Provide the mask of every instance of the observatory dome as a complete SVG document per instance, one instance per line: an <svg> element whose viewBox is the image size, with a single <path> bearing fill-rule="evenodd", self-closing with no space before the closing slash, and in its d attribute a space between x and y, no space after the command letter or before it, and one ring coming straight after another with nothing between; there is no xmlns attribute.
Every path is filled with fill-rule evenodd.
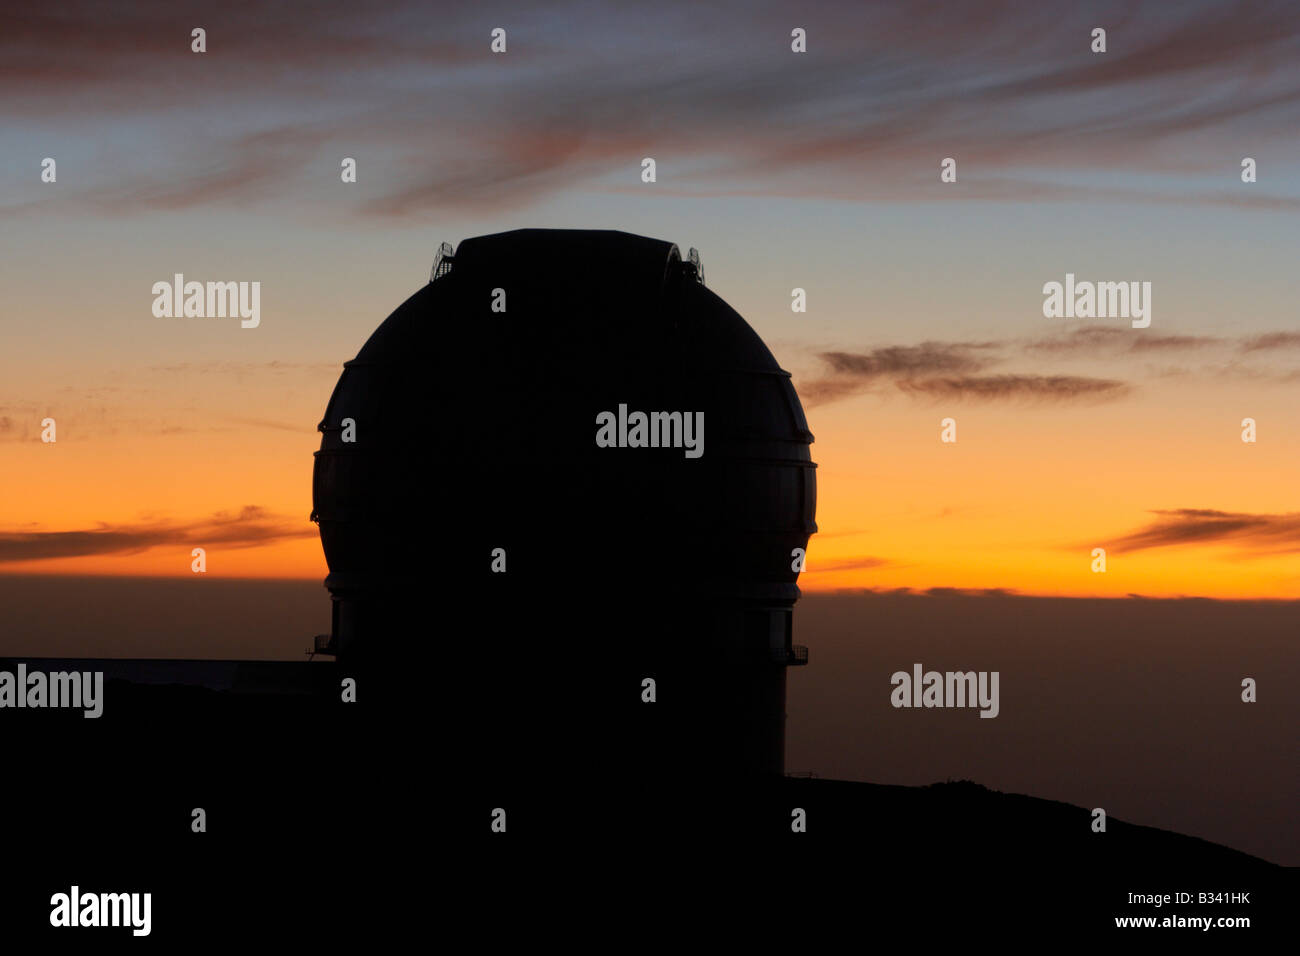
<svg viewBox="0 0 1300 956"><path fill-rule="evenodd" d="M771 769L780 763L786 666L804 659L791 640L791 610L798 596L796 556L816 529L813 439L789 377L747 322L705 285L697 254L683 260L675 244L619 232L526 229L464 240L453 255L445 244L431 280L386 319L344 369L320 424L312 491L334 609L330 651L366 667L405 666L421 655L437 662L450 644L475 655L474 702L511 696L530 675L551 674L566 687L562 709L613 706L623 678L640 683L653 672L695 737L717 707L741 710L750 726L718 731L745 739L725 746L742 763Z"/></svg>

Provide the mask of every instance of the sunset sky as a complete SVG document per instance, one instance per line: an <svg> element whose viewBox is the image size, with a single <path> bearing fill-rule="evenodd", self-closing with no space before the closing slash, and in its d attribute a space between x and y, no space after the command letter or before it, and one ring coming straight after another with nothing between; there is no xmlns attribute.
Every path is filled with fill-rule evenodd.
<svg viewBox="0 0 1300 956"><path fill-rule="evenodd" d="M0 574L190 575L191 547L206 547L210 577L322 578L327 571L310 513L315 430L339 373L377 324L426 281L438 243L521 227L614 228L699 248L709 286L746 318L794 377L816 439L818 526L802 588L964 588L1061 595L1300 598L1300 21L1293 4L652 4L630 13L599 4L340 5L265 6L145 2L111 13L77 0L24 13L0 30L0 206L5 316L0 322ZM178 273L189 279L261 282L261 326L243 330L237 318L155 318L151 286ZM1044 318L1042 286L1069 273L1084 281L1150 281L1153 320ZM207 53L190 53L192 27L207 29ZM1088 49L1095 26L1108 29L1108 53ZM790 52L792 28L807 29L808 53ZM340 182L342 158L357 159L358 183ZM493 27L507 30L507 53L488 51ZM641 183L641 158L656 158L657 183ZM957 159L957 183L939 182L944 157ZM940 421L956 419L957 443L940 443ZM1258 183L1241 182L1242 158L1257 160ZM791 312L792 288L807 290L808 312ZM39 440L44 417L57 420L58 442ZM57 160L57 183L41 182L43 158ZM1107 573L1090 570L1095 547L1107 549ZM1245 417L1257 421L1258 442L1240 440Z"/></svg>

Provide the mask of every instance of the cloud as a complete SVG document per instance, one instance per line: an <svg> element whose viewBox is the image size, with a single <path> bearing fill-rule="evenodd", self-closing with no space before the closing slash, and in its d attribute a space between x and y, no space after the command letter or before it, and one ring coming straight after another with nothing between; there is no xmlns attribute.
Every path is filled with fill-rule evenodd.
<svg viewBox="0 0 1300 956"><path fill-rule="evenodd" d="M1165 378L1188 377L1218 381L1232 379L1264 384L1288 384L1300 380L1300 370L1244 364L1238 356L1300 347L1300 333L1281 331L1246 337L1156 334L1121 326L1083 325L1052 336L998 341L950 343L931 341L909 346L876 346L862 351L812 350L823 366L819 372L799 377L798 392L806 408L811 408L885 386L913 397L929 397L944 400L1019 400L1041 402L1119 399L1135 388L1124 379L1008 369L1004 374L985 374L992 366L1012 362L1018 357L1039 361L1045 356L1067 360L1074 358L1154 358L1161 356L1212 350L1228 360L1194 367L1148 364L1142 366L1146 377Z"/></svg>
<svg viewBox="0 0 1300 956"><path fill-rule="evenodd" d="M826 531L818 530L815 536L817 540L854 536L870 533L868 529L860 529L858 530L834 531Z"/></svg>
<svg viewBox="0 0 1300 956"><path fill-rule="evenodd" d="M1147 371L1153 377L1171 379L1187 378L1199 382L1223 383L1233 381L1257 385L1289 384L1300 380L1300 369L1289 370L1264 368L1232 360L1227 362L1203 364L1195 367L1175 366L1152 366Z"/></svg>
<svg viewBox="0 0 1300 956"><path fill-rule="evenodd" d="M186 362L167 365L148 366L145 371L183 374L187 376L200 373L213 373L225 376L265 372L289 372L304 371L314 373L340 373L342 366L341 362L291 362L279 360L256 362L221 360L210 360L201 362Z"/></svg>
<svg viewBox="0 0 1300 956"><path fill-rule="evenodd" d="M833 572L889 566L894 562L884 558L869 556L858 556L848 558L831 560L826 562L815 561L810 559L803 574L810 574L822 572Z"/></svg>
<svg viewBox="0 0 1300 956"><path fill-rule="evenodd" d="M818 354L828 371L799 385L798 391L806 407L813 407L869 390L882 383L912 397L947 400L1060 402L1078 400L1108 400L1124 396L1132 387L1120 380L1070 375L1008 374L971 375L997 362L998 343L943 343L930 341L916 346L887 346L862 352L826 351Z"/></svg>
<svg viewBox="0 0 1300 956"><path fill-rule="evenodd" d="M975 598L990 598L1023 597L1015 588L964 588L937 586L920 590L906 586L888 588L867 587L853 588L839 588L830 593L846 595L850 594L883 598L945 598L952 597ZM1033 600L1033 597L1024 597L1025 600Z"/></svg>
<svg viewBox="0 0 1300 956"><path fill-rule="evenodd" d="M486 46L461 29L439 29L456 24L455 10L403 23L402 10L417 15L421 6L413 0L384 12L328 2L294 2L274 6L209 2L187 3L181 17L171 0L135 0L130 7L109 10L96 0L69 0L60 4L28 8L8 19L0 40L0 82L11 88L24 87L29 108L41 105L53 112L162 110L207 99L220 103L233 96L255 101L266 97L272 80L277 91L305 95L319 90L331 67L338 68L335 89L357 81L356 71L438 64L444 68L477 60ZM191 52L191 28L201 24L207 32L207 53ZM68 94L77 94L78 102L68 102Z"/></svg>
<svg viewBox="0 0 1300 956"><path fill-rule="evenodd" d="M188 147L192 151L183 161L186 174L174 177L160 176L152 172L124 176L114 184L99 184L79 198L94 210L110 216L142 209L169 211L216 204L260 202L281 190L286 179L301 178L315 151L327 138L323 130L300 124L248 132L218 149L205 146Z"/></svg>
<svg viewBox="0 0 1300 956"><path fill-rule="evenodd" d="M912 395L923 395L942 400L1015 400L1041 402L1057 402L1083 399L1108 400L1121 397L1131 391L1131 386L1119 380L1062 375L1001 374L985 376L943 377L923 379L904 379L897 383L899 389Z"/></svg>
<svg viewBox="0 0 1300 956"><path fill-rule="evenodd" d="M829 369L821 376L800 384L799 393L805 405L810 407L868 390L880 382L895 382L918 375L946 372L973 372L986 367L992 361L985 353L995 347L990 343L944 343L928 341L914 346L884 346L863 352L823 351L818 356Z"/></svg>
<svg viewBox="0 0 1300 956"><path fill-rule="evenodd" d="M1222 340L1215 337L1205 336L1177 335L1142 335L1134 338L1130 346L1130 351L1138 352L1162 350L1203 348L1219 344Z"/></svg>
<svg viewBox="0 0 1300 956"><path fill-rule="evenodd" d="M187 524L173 524L165 522L112 525L105 523L91 529L55 532L41 531L22 531L0 532L0 564L25 561L110 554L132 554L161 546L246 548L284 539L314 536L318 531L308 522L270 514L259 506L246 506L236 513L218 512L205 519Z"/></svg>
<svg viewBox="0 0 1300 956"><path fill-rule="evenodd" d="M1216 337L1183 335L1160 335L1118 326L1085 325L1059 335L1030 341L1024 347L1031 352L1066 353L1092 353L1109 354L1121 352L1136 352L1198 349L1222 344L1224 340Z"/></svg>
<svg viewBox="0 0 1300 956"><path fill-rule="evenodd" d="M315 432L316 428L310 423L300 423L284 422L266 419L232 417L225 419L236 424L267 429L292 432L302 434L309 434Z"/></svg>
<svg viewBox="0 0 1300 956"><path fill-rule="evenodd" d="M928 341L916 346L894 346L878 348L866 353L850 353L835 351L822 353L822 357L835 373L866 379L887 375L912 374L947 371L952 372L972 371L984 367L988 362L975 356L975 351L992 347L984 343L941 343Z"/></svg>
<svg viewBox="0 0 1300 956"><path fill-rule="evenodd" d="M1117 553L1131 552L1156 548L1221 543L1234 544L1247 551L1263 554L1300 552L1300 512L1276 514L1256 514L1185 508L1168 510L1152 510L1158 519L1144 528L1125 535L1109 544L1109 549Z"/></svg>
<svg viewBox="0 0 1300 956"><path fill-rule="evenodd" d="M46 406L29 401L7 403L0 405L0 442L16 442L39 441L42 429L41 422L50 412ZM76 437L76 429L65 428L65 420L61 418L57 421L60 441L69 436Z"/></svg>
<svg viewBox="0 0 1300 956"><path fill-rule="evenodd" d="M1222 171L1222 150L1198 148L1208 132L1264 150L1300 124L1300 25L1292 1L1153 6L1138 18L1121 0L1078 6L1016 2L991 5L976 18L907 1L817 5L807 13L810 54L791 55L787 7L730 0L706 6L663 0L652 13L581 2L517 7L508 13L509 53L489 53L487 18L477 5L429 7L414 0L373 7L320 2L266 6L199 2L179 17L172 2L146 0L111 11L95 0L70 0L24 11L0 32L0 84L23 93L7 100L7 118L35 124L72 118L106 129L148 129L136 153L107 163L95 183L8 203L8 212L69 201L110 213L254 201L314 204L303 194L305 165L327 155L336 184L339 155L354 155L363 166L357 189L367 201L340 207L344 214L426 223L431 212L519 207L571 188L635 188L639 162L652 142L665 186L701 195L810 195L888 202L936 199L936 161L960 143L962 199L1013 201L1113 199L1296 210L1300 199L1262 183L1247 190L1205 189L1206 176ZM1169 189L1103 187L1070 178L1076 169L1161 174ZM1113 49L1102 57L1087 51L1088 33L1098 23L1111 23ZM208 31L208 53L191 54L189 28L201 22ZM156 169L132 166L141 151L158 159Z"/></svg>
<svg viewBox="0 0 1300 956"><path fill-rule="evenodd" d="M923 592L925 596L934 597L1002 597L1015 596L1017 593L1015 589L1001 588L960 588L939 586L928 588Z"/></svg>
<svg viewBox="0 0 1300 956"><path fill-rule="evenodd" d="M1247 338L1241 341L1240 350L1248 352L1292 348L1300 348L1300 332L1286 331L1288 332L1273 332Z"/></svg>
<svg viewBox="0 0 1300 956"><path fill-rule="evenodd" d="M1192 335L1162 335L1120 326L1084 325L1055 335L1028 341L1024 346L1026 351L1059 354L1101 354L1158 352L1212 348L1231 349L1246 353L1300 348L1300 332L1280 331L1233 338Z"/></svg>

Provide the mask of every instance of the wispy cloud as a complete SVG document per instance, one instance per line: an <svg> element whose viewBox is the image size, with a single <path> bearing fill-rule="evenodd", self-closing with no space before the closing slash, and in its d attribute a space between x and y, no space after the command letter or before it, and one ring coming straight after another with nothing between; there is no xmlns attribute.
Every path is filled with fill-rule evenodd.
<svg viewBox="0 0 1300 956"><path fill-rule="evenodd" d="M1222 543L1236 545L1245 551L1261 554L1300 552L1300 512L1276 514L1255 514L1204 509L1153 510L1158 519L1147 526L1113 540L1109 546L1112 551L1122 553L1157 548Z"/></svg>
<svg viewBox="0 0 1300 956"><path fill-rule="evenodd" d="M1001 374L981 376L939 377L920 379L903 379L897 382L898 388L905 393L947 400L971 399L993 401L1063 402L1077 400L1108 400L1121 397L1131 391L1132 386L1120 380L1064 375Z"/></svg>
<svg viewBox="0 0 1300 956"><path fill-rule="evenodd" d="M906 202L935 198L937 159L961 144L961 184L944 197L1029 202L1050 198L1193 202L1294 211L1300 200L1263 181L1247 190L1206 189L1205 174L1226 174L1220 152L1182 148L1208 131L1266 146L1300 125L1300 19L1291 0L1150 6L1138 18L1122 0L1084 6L1020 1L985 6L975 18L948 6L918 7L915 0L817 5L800 16L810 38L807 56L790 55L788 5L725 0L708 6L664 0L652 12L572 2L501 12L511 43L504 57L489 53L489 20L477 6L430 8L413 0L375 8L326 2L259 6L200 3L179 19L172 3L149 0L111 11L92 0L26 8L0 31L0 83L22 93L6 100L6 119L78 118L114 125L142 116L170 148L157 151L162 169L122 168L85 187L6 202L7 210L67 201L112 213L258 200L307 203L302 192L306 162L363 151L367 202L347 207L355 215L424 221L430 212L525 205L570 188L618 188L617 170L634 176L649 141L671 176L663 186L701 195L756 193ZM1076 169L1163 174L1168 190L1072 180ZM1088 52L1089 31L1108 23L1113 49L1102 58ZM191 54L189 28L200 23L208 30L208 53Z"/></svg>
<svg viewBox="0 0 1300 956"><path fill-rule="evenodd" d="M1287 331L1285 332L1273 332L1247 338L1241 341L1241 349L1246 352L1286 349L1300 349L1300 332Z"/></svg>
<svg viewBox="0 0 1300 956"><path fill-rule="evenodd" d="M960 588L939 586L925 589L924 595L930 597L1011 597L1017 594L1016 589L1000 588Z"/></svg>
<svg viewBox="0 0 1300 956"><path fill-rule="evenodd" d="M987 353L995 346L990 343L946 343L927 341L915 346L882 346L862 352L825 351L818 354L825 366L822 375L800 383L799 393L805 404L810 407L869 390L881 383L894 383L937 373L969 373L985 368L995 359Z"/></svg>
<svg viewBox="0 0 1300 956"><path fill-rule="evenodd" d="M312 434L316 430L313 423L302 422L297 423L278 421L266 419L231 417L226 420L236 424L260 428L304 434Z"/></svg>
<svg viewBox="0 0 1300 956"><path fill-rule="evenodd" d="M1025 351L1066 355L1108 354L1188 351L1207 349L1232 350L1242 353L1268 352L1300 349L1300 332L1280 331L1249 336L1232 337L1156 334L1146 331L1137 332L1122 326L1083 325L1049 336L1029 340L1024 345Z"/></svg>
<svg viewBox="0 0 1300 956"><path fill-rule="evenodd" d="M994 366L1031 363L1039 367L1045 358L1064 361L1076 359L1146 359L1132 371L1148 378L1192 377L1220 381L1228 379L1270 384L1286 384L1300 380L1300 369L1261 365L1259 360L1275 352L1284 359L1289 350L1300 349L1300 333L1282 331L1252 336L1162 335L1115 326L1083 325L1050 336L977 342L924 342L917 345L876 346L855 352L842 349L812 350L822 367L799 378L798 391L806 407L814 407L862 393L884 389L916 397L950 400L1057 402L1082 400L1101 401L1123 398L1137 387L1125 378L1071 374L1054 370L1011 368L994 374ZM1198 356L1222 361L1202 361L1200 365L1152 365L1157 357Z"/></svg>
<svg viewBox="0 0 1300 956"><path fill-rule="evenodd" d="M938 598L999 598L1020 597L1019 591L1012 588L961 588L937 586L919 590L908 586L886 588L866 587L835 589L832 593L844 595L852 594L880 598L904 598L915 599Z"/></svg>
<svg viewBox="0 0 1300 956"><path fill-rule="evenodd" d="M1124 352L1149 352L1199 349L1223 344L1223 339L1209 336L1167 335L1139 333L1127 328L1115 326L1087 325L1071 329L1060 334L1033 340L1025 344L1026 351L1059 354L1110 354Z"/></svg>
<svg viewBox="0 0 1300 956"><path fill-rule="evenodd" d="M875 388L879 384L912 397L945 400L1052 402L1083 400L1107 400L1121 397L1131 390L1130 384L1116 379L1024 373L976 374L999 361L998 343L950 343L928 342L915 346L888 346L857 353L838 351L823 352L818 355L826 367L824 373L799 384L799 392L806 406L812 407Z"/></svg>
<svg viewBox="0 0 1300 956"><path fill-rule="evenodd" d="M75 390L82 397L74 412L64 411L66 406L57 402L40 403L32 401L17 401L0 404L0 442L40 442L44 428L42 422L47 416L55 419L57 441L88 441L91 437L115 433L116 429L112 416L104 405L95 403L101 400L99 396Z"/></svg>
<svg viewBox="0 0 1300 956"><path fill-rule="evenodd" d="M824 562L809 560L803 574L809 574L874 568L894 565L893 562L884 558L872 556L857 556L840 559L835 559Z"/></svg>
<svg viewBox="0 0 1300 956"><path fill-rule="evenodd" d="M257 362L223 361L212 360L200 362L186 362L167 365L148 366L145 370L151 372L176 373L188 375L203 373L215 373L223 376L269 372L273 373L292 372L327 373L339 374L342 367L341 362L291 362L280 360Z"/></svg>
<svg viewBox="0 0 1300 956"><path fill-rule="evenodd" d="M318 532L307 520L272 515L259 506L246 506L236 513L218 512L205 519L185 524L154 522L135 524L100 524L94 528L66 531L18 531L0 532L0 564L15 562L96 555L137 553L160 546L245 548L258 546L276 540L314 536Z"/></svg>

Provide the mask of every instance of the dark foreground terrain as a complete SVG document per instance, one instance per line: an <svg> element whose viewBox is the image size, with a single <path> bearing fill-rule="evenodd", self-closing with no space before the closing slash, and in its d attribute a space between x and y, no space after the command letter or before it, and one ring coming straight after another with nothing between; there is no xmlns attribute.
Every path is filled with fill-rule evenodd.
<svg viewBox="0 0 1300 956"><path fill-rule="evenodd" d="M793 640L810 648L810 662L788 675L786 768L836 779L919 785L950 779L971 779L1002 792L1030 794L1089 808L1101 806L1117 818L1197 836L1288 867L1300 864L1295 736L1300 714L1300 602L1038 598L1009 595L805 593L795 609ZM312 636L330 629L330 602L321 582L0 576L0 656L172 658L301 661ZM919 661L927 667L1001 671L1002 704L997 720L981 720L972 711L893 709L889 674ZM484 607L469 604L459 624L439 618L436 641L451 640L422 693L451 723L426 733L433 767L452 772L447 747L473 725L445 701L464 681L471 644L486 644ZM1243 704L1239 682L1247 675L1259 681L1259 702ZM572 655L572 643L554 649Z"/></svg>
<svg viewBox="0 0 1300 956"><path fill-rule="evenodd" d="M4 784L5 860L0 920L7 942L36 934L92 952L115 944L150 945L122 928L51 928L50 897L76 884L85 892L151 892L153 945L271 940L296 947L307 942L430 942L455 932L476 948L523 941L617 945L633 938L721 932L734 939L780 933L909 934L919 941L938 933L988 941L1161 931L1114 928L1117 915L1250 916L1253 926L1240 939L1272 938L1292 917L1294 872L1195 838L1109 819L1105 833L1092 832L1090 808L992 791L969 781L908 788L789 776L745 781L606 774L600 766L559 766L521 780L491 768L485 747L434 694L373 693L342 704L335 663L79 662L106 668L108 706L99 720L51 710L8 711ZM1151 907L1129 903L1129 893L1248 892L1250 903ZM192 810L206 810L206 833L192 832ZM497 809L504 811L505 833L492 830ZM127 682L112 667L148 678ZM806 832L791 828L801 809Z"/></svg>

